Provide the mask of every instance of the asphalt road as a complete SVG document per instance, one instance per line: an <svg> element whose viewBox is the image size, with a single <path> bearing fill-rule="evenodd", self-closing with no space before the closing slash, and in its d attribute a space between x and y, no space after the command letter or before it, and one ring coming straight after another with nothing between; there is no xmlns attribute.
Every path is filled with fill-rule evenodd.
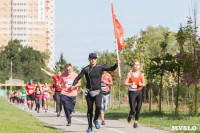
<svg viewBox="0 0 200 133"><path fill-rule="evenodd" d="M82 133L86 132L86 131L88 127L86 114L75 112L77 113L73 113L71 126L65 126L67 125L67 121L64 114L61 115L61 117L57 117L56 114L52 108L49 108L48 112L46 114L45 112L41 110L40 113L37 113L37 112L33 110L33 112L28 112L26 109L25 111L31 114L36 117L40 120L44 122L49 124L59 130L66 132ZM93 131L91 132L102 133L148 133L173 133L169 131L160 130L162 129L157 129L149 127L144 127L146 126L139 125L139 128L133 128L133 123L130 123L117 120L107 119L105 120L106 124L107 125L102 126L102 124L100 129L96 129L94 125L93 126ZM21 108L21 106L16 106L19 108ZM101 123L100 119L99 122L100 123Z"/></svg>

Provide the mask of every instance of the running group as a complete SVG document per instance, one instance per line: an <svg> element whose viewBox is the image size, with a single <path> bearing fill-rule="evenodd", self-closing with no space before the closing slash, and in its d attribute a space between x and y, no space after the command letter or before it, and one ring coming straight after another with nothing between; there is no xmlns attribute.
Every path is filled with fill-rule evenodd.
<svg viewBox="0 0 200 133"><path fill-rule="evenodd" d="M98 121L99 115L101 118L101 125L106 125L104 118L107 108L109 101L110 92L110 88L113 84L112 77L109 72L113 71L117 68L120 63L120 60L116 60L116 62L113 66L109 67L108 65L101 65L97 64L97 55L94 53L90 53L88 58L89 62L89 65L83 68L79 74L72 71L72 64L65 64L65 71L66 72L62 73L58 70L57 75L51 73L42 68L40 69L54 79L54 86L55 90L49 88L46 82L42 88L39 82L35 87L31 78L29 82L23 90L21 90L22 96L27 94L27 100L28 110L32 111L34 100L36 104L36 110L39 112L41 101L44 101L44 106L46 113L48 110L48 106L50 97L49 93L53 93L56 105L55 110L58 118L61 114L62 108L63 106L65 114L67 121L67 126L71 126L72 120L71 121L72 113L74 109L76 103L77 91L81 84L81 79L85 74L86 82L87 80L86 87L85 95L87 106L87 113L88 125L87 132L91 132L93 129L93 122L96 129L100 129L100 125ZM131 72L128 72L127 76L123 84L128 87L128 96L130 108L130 111L126 120L130 123L134 115L135 116L135 120L133 125L134 129L138 127L138 122L140 114L140 110L142 105L142 89L145 85L144 74L140 72L140 61L135 61ZM95 114L93 119L93 107L95 103ZM24 105L26 98L22 97L22 104ZM16 98L13 98L15 102Z"/></svg>

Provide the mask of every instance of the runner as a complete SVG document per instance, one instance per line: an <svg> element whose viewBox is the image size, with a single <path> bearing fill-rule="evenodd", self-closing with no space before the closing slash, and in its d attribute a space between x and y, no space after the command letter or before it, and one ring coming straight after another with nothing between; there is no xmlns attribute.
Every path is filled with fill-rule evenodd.
<svg viewBox="0 0 200 133"><path fill-rule="evenodd" d="M87 132L91 132L92 130L92 125L93 109L93 105L95 101L96 110L95 108L95 116L93 121L95 125L96 129L100 129L100 126L98 122L98 118L100 114L102 98L101 85L102 70L103 71L111 71L115 70L120 62L120 60L117 60L115 65L111 67L108 67L96 64L97 59L97 55L94 53L90 53L89 55L89 59L90 65L89 65L82 69L82 70L76 79L74 80L72 88L75 86L82 77L84 75L85 75L87 82L86 87L86 98L88 110L87 108L88 127Z"/></svg>
<svg viewBox="0 0 200 133"><path fill-rule="evenodd" d="M15 88L15 90L13 94L13 104L18 104L19 103L18 98L18 92ZM15 103L15 101L16 101L16 102Z"/></svg>
<svg viewBox="0 0 200 133"><path fill-rule="evenodd" d="M36 87L35 90L35 101L36 105L35 112L36 110L38 114L39 113L41 101L42 101L42 96L43 92L40 82L38 82Z"/></svg>
<svg viewBox="0 0 200 133"><path fill-rule="evenodd" d="M62 102L66 117L68 124L67 122L67 126L71 126L71 113L73 112L76 101L77 91L79 86L81 86L81 82L79 81L74 88L71 87L74 80L78 75L77 73L73 72L72 71L72 65L70 64L66 64L65 67L65 71L61 76L61 82L60 82L62 90L61 94Z"/></svg>
<svg viewBox="0 0 200 133"><path fill-rule="evenodd" d="M50 88L49 88L47 83L45 83L42 90L43 90L43 94L44 104L45 112L49 111L48 110L48 108L50 96L49 91L50 93Z"/></svg>
<svg viewBox="0 0 200 133"><path fill-rule="evenodd" d="M13 104L13 92L10 90L9 96L10 102L11 103Z"/></svg>
<svg viewBox="0 0 200 133"><path fill-rule="evenodd" d="M46 74L50 76L54 79L55 89L56 103L56 107L57 117L59 117L61 113L62 108L61 97L61 90L58 85L58 83L61 81L59 79L62 73L59 71L57 72L57 76L54 75L42 68L40 69L46 73Z"/></svg>
<svg viewBox="0 0 200 133"><path fill-rule="evenodd" d="M52 84L50 87L50 88L53 93L52 96L53 94L54 107L55 113L56 111L56 103L55 90L55 84Z"/></svg>
<svg viewBox="0 0 200 133"><path fill-rule="evenodd" d="M26 93L25 88L24 86L22 90L21 88L22 100L22 109L26 109L25 105L26 107Z"/></svg>
<svg viewBox="0 0 200 133"><path fill-rule="evenodd" d="M28 111L32 112L32 108L34 103L35 98L34 95L35 84L34 84L32 79L30 79L28 84L26 86L27 95L27 99Z"/></svg>
<svg viewBox="0 0 200 133"><path fill-rule="evenodd" d="M112 86L113 84L111 75L105 71L103 71L101 82L102 95L103 93L102 98L101 111L99 112L101 112L100 116L102 121L102 125L105 125L104 116L105 118L105 112L107 109L107 108L109 101L110 95L110 91L109 86Z"/></svg>
<svg viewBox="0 0 200 133"><path fill-rule="evenodd" d="M144 75L141 71L140 73L140 63L139 61L135 61L134 63L132 72L129 72L127 75L126 79L124 83L124 85L129 87L128 92L129 97L130 111L127 120L130 123L133 116L135 114L135 120L133 126L135 128L136 128L139 126L137 125L140 114L140 110L142 105L142 87L146 86L145 85ZM137 101L137 105L135 108L135 104ZM134 113L136 112L136 114Z"/></svg>

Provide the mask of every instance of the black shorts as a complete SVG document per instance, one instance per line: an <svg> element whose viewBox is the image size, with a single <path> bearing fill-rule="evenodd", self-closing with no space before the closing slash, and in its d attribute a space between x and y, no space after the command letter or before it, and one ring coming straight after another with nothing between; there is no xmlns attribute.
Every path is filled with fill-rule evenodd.
<svg viewBox="0 0 200 133"><path fill-rule="evenodd" d="M35 96L31 95L27 95L27 101L35 101Z"/></svg>
<svg viewBox="0 0 200 133"><path fill-rule="evenodd" d="M56 96L54 94L53 97L54 101L56 101Z"/></svg>

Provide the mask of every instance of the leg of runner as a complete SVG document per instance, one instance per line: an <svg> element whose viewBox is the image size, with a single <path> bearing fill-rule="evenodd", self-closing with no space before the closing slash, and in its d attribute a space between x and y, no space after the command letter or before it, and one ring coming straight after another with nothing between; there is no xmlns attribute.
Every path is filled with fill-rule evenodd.
<svg viewBox="0 0 200 133"><path fill-rule="evenodd" d="M56 107L57 117L59 117L62 109L61 96L61 92L55 92L56 100Z"/></svg>
<svg viewBox="0 0 200 133"><path fill-rule="evenodd" d="M140 114L140 110L142 105L142 91L138 91L138 94L136 98L137 105L136 108L135 121L133 127L135 128L139 127L137 125Z"/></svg>
<svg viewBox="0 0 200 133"><path fill-rule="evenodd" d="M67 126L71 126L71 114L75 105L76 97L69 97L65 95L61 95L63 107L65 112L66 118L68 123Z"/></svg>
<svg viewBox="0 0 200 133"><path fill-rule="evenodd" d="M129 100L130 110L127 120L129 123L131 122L132 118L135 113L135 102L136 98L137 94L136 96L136 91L130 91L128 92Z"/></svg>
<svg viewBox="0 0 200 133"><path fill-rule="evenodd" d="M92 130L92 123L93 113L93 109L94 99L92 98L88 95L86 97L87 105L88 109L87 107L87 113L88 123L88 127L87 132L91 132Z"/></svg>
<svg viewBox="0 0 200 133"><path fill-rule="evenodd" d="M100 126L98 122L98 119L100 115L101 106L102 100L102 93L100 93L96 96L95 97L95 112L94 121L93 121L95 125L96 129L100 129Z"/></svg>
<svg viewBox="0 0 200 133"><path fill-rule="evenodd" d="M53 96L54 104L54 109L56 113L56 98L54 94Z"/></svg>
<svg viewBox="0 0 200 133"><path fill-rule="evenodd" d="M105 125L104 116L105 118L105 112L107 109L108 104L109 100L109 96L111 95L107 94L109 95L102 95L102 100L101 109L100 114L101 112L100 116L102 120L102 125Z"/></svg>
<svg viewBox="0 0 200 133"><path fill-rule="evenodd" d="M49 102L49 98L47 98L46 101L46 113L48 110Z"/></svg>
<svg viewBox="0 0 200 133"><path fill-rule="evenodd" d="M44 101L44 108L46 113L46 111L47 103L46 105L47 100L45 96Z"/></svg>

